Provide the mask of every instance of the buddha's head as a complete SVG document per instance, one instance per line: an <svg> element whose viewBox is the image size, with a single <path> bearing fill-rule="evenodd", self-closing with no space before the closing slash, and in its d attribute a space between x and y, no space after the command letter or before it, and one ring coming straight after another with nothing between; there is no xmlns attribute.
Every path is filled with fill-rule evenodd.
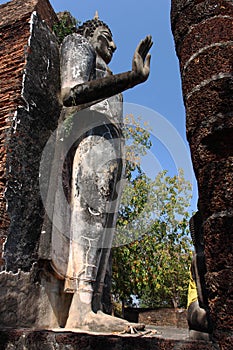
<svg viewBox="0 0 233 350"><path fill-rule="evenodd" d="M106 24L100 20L96 15L95 18L91 20L89 20L85 22L79 27L77 32L87 38L88 40L93 46L97 53L107 64L111 61L113 54L116 49L116 46L113 40L111 31L107 24Z"/></svg>

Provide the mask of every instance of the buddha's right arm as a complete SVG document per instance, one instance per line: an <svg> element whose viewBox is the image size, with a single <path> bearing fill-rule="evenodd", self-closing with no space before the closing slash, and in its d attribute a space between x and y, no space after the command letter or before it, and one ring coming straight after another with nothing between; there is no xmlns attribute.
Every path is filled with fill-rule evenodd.
<svg viewBox="0 0 233 350"><path fill-rule="evenodd" d="M100 79L93 80L77 85L72 88L67 88L61 90L63 106L68 107L88 104L91 103L95 103L102 100L122 92L128 89L133 87L143 81L132 71L127 72L114 75L110 75Z"/></svg>

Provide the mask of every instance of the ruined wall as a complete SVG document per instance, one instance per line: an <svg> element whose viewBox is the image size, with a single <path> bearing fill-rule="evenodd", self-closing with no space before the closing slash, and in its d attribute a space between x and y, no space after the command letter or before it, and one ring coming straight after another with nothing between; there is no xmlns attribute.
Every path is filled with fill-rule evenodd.
<svg viewBox="0 0 233 350"><path fill-rule="evenodd" d="M209 289L209 302L214 328L214 335L218 340L222 349L230 349L233 342L233 325L232 321L233 309L232 283L233 279L233 269L232 265L233 257L233 78L232 74L233 60L233 0L172 0L172 28L175 40L177 53L180 61L180 68L182 79L183 94L186 110L187 137L190 145L194 169L198 182L200 211L204 219L205 250L207 269L206 281Z"/></svg>
<svg viewBox="0 0 233 350"><path fill-rule="evenodd" d="M2 5L0 7L0 28L1 32L0 41L1 58L0 69L0 126L1 130L0 147L0 214L1 218L0 229L0 245L5 241L10 221L6 209L6 202L4 197L6 186L6 165L7 143L7 136L10 132L11 127L13 123L14 114L18 105L22 104L21 95L23 71L25 64L25 54L24 50L26 49L29 35L29 25L30 13L22 14L18 21L14 20L13 13L10 6Z"/></svg>
<svg viewBox="0 0 233 350"><path fill-rule="evenodd" d="M1 258L0 263L2 267L15 272L20 268L24 271L30 270L32 263L36 258L37 246L44 214L39 192L39 168L41 153L51 133L56 127L60 111L57 95L60 89L59 70L59 48L55 37L49 28L57 21L56 15L47 0L15 0L0 6L0 48L1 52L0 75L0 129L1 133L0 142L0 213L1 217L0 230L0 256L5 241L4 256L5 261Z"/></svg>
<svg viewBox="0 0 233 350"><path fill-rule="evenodd" d="M184 328L188 328L187 317L187 310L183 309L165 308L150 309L138 308L125 308L124 313L124 318L131 322L136 322L142 323L148 325L162 326L171 327Z"/></svg>
<svg viewBox="0 0 233 350"><path fill-rule="evenodd" d="M57 296L63 291L62 284L57 282L52 276L46 276L42 283L36 265L39 241L44 218L44 209L40 195L39 182L39 169L42 152L52 132L56 129L61 108L59 101L60 83L60 70L59 47L57 40L51 29L53 24L57 22L57 17L47 0L15 0L0 6L0 46L1 52L0 75L0 127L1 131L0 146L1 150L0 167L0 203L1 217L0 244L4 254L1 258L0 289L0 328L37 327L47 327L51 324L58 327L57 318L63 324L64 311L60 317L54 314L53 308L57 310L65 305L59 300L59 305L53 306ZM48 301L51 283L56 291L52 301Z"/></svg>

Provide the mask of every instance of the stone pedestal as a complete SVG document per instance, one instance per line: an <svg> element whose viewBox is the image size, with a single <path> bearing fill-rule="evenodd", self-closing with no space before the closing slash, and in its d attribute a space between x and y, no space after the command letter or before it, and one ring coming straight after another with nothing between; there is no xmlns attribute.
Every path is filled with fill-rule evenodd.
<svg viewBox="0 0 233 350"><path fill-rule="evenodd" d="M200 341L178 340L173 337L168 337L161 335L156 336L146 335L148 336L130 335L96 334L91 334L80 332L73 332L69 331L63 332L58 330L54 331L37 331L18 329L20 330L4 330L0 331L0 350L14 349L15 350L39 350L43 349L50 350L127 350L140 350L144 349L149 350L173 350L177 349L182 350L214 350L216 349L211 342ZM166 329L164 329L164 335L166 335Z"/></svg>
<svg viewBox="0 0 233 350"><path fill-rule="evenodd" d="M206 280L209 291L209 303L214 329L214 336L219 342L221 349L231 349L233 341L233 325L232 321L233 309L233 296L232 292L233 270L232 264L233 260L233 84L232 67L233 45L233 4L231 0L221 0L217 1L211 0L172 0L172 28L175 40L177 53L180 61L180 66L184 99L186 110L187 137L190 145L194 169L198 181L199 197L199 208L204 220L205 253L207 268Z"/></svg>

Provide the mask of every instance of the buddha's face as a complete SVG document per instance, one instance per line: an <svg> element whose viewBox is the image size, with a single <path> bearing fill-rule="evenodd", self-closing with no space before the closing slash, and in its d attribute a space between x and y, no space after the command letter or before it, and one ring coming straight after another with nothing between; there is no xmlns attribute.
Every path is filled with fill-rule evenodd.
<svg viewBox="0 0 233 350"><path fill-rule="evenodd" d="M116 46L112 38L112 36L110 32L106 27L102 26L96 28L93 35L89 40L94 47L97 53L106 63L107 64L111 61L113 54L116 49Z"/></svg>

